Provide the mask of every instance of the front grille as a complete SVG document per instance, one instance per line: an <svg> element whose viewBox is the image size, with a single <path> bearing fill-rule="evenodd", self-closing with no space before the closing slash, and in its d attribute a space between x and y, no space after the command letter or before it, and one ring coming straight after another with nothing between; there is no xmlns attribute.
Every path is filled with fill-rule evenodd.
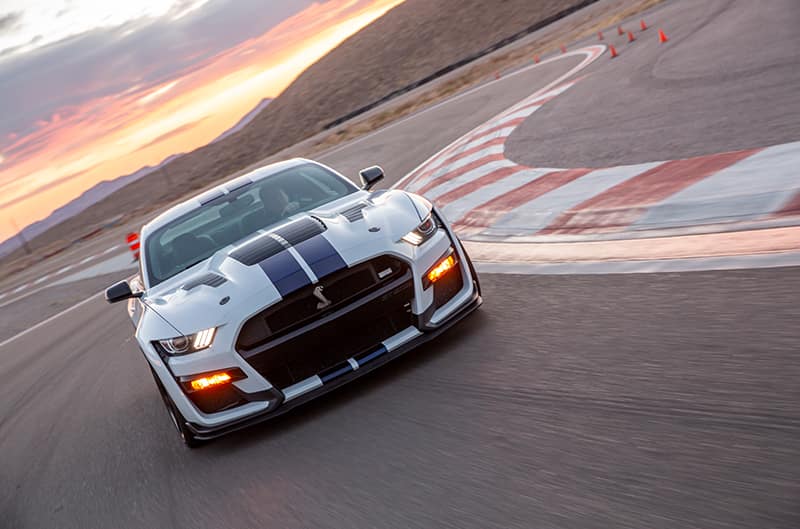
<svg viewBox="0 0 800 529"><path fill-rule="evenodd" d="M244 355L252 366L276 387L284 388L317 374L358 354L372 349L383 341L413 324L411 307L414 291L410 271L406 270L402 275L389 280L371 291L321 318L306 319L304 324L291 326L292 332L284 330L282 337L273 339L269 344Z"/></svg>
<svg viewBox="0 0 800 529"><path fill-rule="evenodd" d="M238 337L236 347L239 352L244 354L272 340L310 324L350 304L402 276L408 271L408 267L402 260L389 256L381 256L351 267L339 270L321 279L317 285L310 285L293 293L277 304L270 307L249 319L242 328ZM313 293L321 285L322 295L332 303L328 306L323 308L323 302Z"/></svg>

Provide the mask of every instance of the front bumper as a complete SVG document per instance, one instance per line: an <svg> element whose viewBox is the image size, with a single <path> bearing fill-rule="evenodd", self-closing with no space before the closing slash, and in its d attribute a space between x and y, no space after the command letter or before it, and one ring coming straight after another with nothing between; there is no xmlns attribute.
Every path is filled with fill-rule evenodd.
<svg viewBox="0 0 800 529"><path fill-rule="evenodd" d="M325 371L288 388L284 388L279 405L271 406L267 409L222 425L210 427L189 422L185 423L198 440L209 440L283 414L300 405L316 398L381 366L441 334L480 306L482 302L477 278L471 273L472 279L471 292L465 301L459 300L462 304L451 312L446 319L433 326L426 325L423 330L419 330L419 325L410 327L387 340L370 351L336 365Z"/></svg>
<svg viewBox="0 0 800 529"><path fill-rule="evenodd" d="M288 332L307 341L300 344L301 350L315 350L317 343L338 343L337 358L322 359L320 369L306 370L291 365L291 380L282 379L269 370L269 355L265 364L252 355L262 353L262 346L257 343L250 349L239 350L236 343L240 327L222 327L217 339L221 345L218 349L183 357L166 357L152 347L142 349L167 392L183 416L187 426L200 439L210 439L257 422L279 415L381 365L439 334L479 306L481 302L479 281L464 248L449 226L444 224L440 233L422 247L404 254L384 251L376 254L398 256L412 269L402 277L390 275L387 280L413 286L412 294L403 301L404 294L398 294L397 302L404 302L409 317L397 316L386 327L374 325L372 317L381 318L397 314L400 307L389 298L378 299L376 308L366 304L356 318L362 325L354 328L338 316L331 316L336 333L332 336L310 331L312 324ZM204 408L184 391L181 380L195 378L199 374L234 369L241 369L247 376L231 384ZM425 288L421 280L427 270L435 265L450 248L454 248L458 257L460 276L458 284L446 281L440 283L445 286L436 296L436 288ZM274 353L287 333L263 345ZM369 302L365 297L345 307L344 315L362 302ZM332 285L326 277L326 289ZM371 333L361 333L368 328Z"/></svg>

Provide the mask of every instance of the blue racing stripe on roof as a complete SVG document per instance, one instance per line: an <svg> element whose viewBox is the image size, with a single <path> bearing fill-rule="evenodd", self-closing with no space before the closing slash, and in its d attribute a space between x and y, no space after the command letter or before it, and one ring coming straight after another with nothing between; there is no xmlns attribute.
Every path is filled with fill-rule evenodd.
<svg viewBox="0 0 800 529"><path fill-rule="evenodd" d="M311 238L297 244L295 248L313 271L316 276L320 279L347 266L343 259L333 246L321 233Z"/></svg>
<svg viewBox="0 0 800 529"><path fill-rule="evenodd" d="M285 297L289 294L311 283L309 277L291 253L287 251L283 251L260 262L259 265L276 287L281 296Z"/></svg>

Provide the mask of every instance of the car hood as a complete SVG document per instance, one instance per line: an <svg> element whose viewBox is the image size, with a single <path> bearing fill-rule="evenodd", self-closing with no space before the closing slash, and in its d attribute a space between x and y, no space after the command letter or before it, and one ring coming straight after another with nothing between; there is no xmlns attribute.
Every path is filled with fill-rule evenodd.
<svg viewBox="0 0 800 529"><path fill-rule="evenodd" d="M145 300L161 318L165 319L182 334L190 334L209 327L232 326L234 332L245 320L299 288L311 282L307 271L324 273L334 264L350 266L384 252L410 256L413 250L408 244L398 242L404 235L418 226L429 204L425 200L398 190L372 192L359 192L311 211L291 217L286 222L220 250L204 262L161 283L148 291Z"/></svg>

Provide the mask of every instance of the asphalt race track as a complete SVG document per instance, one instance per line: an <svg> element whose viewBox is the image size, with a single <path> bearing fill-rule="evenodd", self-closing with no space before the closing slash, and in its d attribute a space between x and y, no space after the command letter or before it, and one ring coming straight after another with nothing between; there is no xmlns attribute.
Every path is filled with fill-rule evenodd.
<svg viewBox="0 0 800 529"><path fill-rule="evenodd" d="M284 416L189 451L181 445L164 410L122 307L109 307L97 296L0 348L0 528L200 528L204 527L361 528L795 528L800 526L800 268L752 270L578 276L482 274L485 304L479 311L434 342L327 396ZM532 163L586 164L595 159L615 163L672 158L800 140L800 97L798 93L800 5L789 0L772 0L759 9L752 2L715 0L706 2L668 2L647 16L670 32L672 47L658 47L653 29L611 63L606 54L581 73L590 75L570 94L535 116L538 123L560 140L536 139L543 129L519 128L514 153ZM395 181L454 139L563 74L580 60L569 58L509 77L333 152L321 159L350 174L377 161ZM628 76L649 79L651 93L665 72L679 80L701 75L712 62L702 90L695 81L677 81L647 104L634 85L630 104L593 105L578 90L623 98ZM737 34L746 43L761 34L761 48L750 55L728 39ZM667 117L679 99L671 91L690 90L690 106ZM680 127L691 109L705 109L692 127ZM722 45L737 57L737 69L720 72L730 60ZM769 99L752 94L756 81L768 89ZM711 134L705 123L727 121L731 123ZM650 127L641 110L659 125Z"/></svg>
<svg viewBox="0 0 800 529"><path fill-rule="evenodd" d="M634 45L621 49L620 61L607 61L584 82L580 82L564 97L557 98L520 127L510 138L509 149L515 161L532 165L567 167L600 167L681 158L760 147L798 140L798 113L800 99L793 87L800 85L800 71L797 67L797 49L800 44L800 10L793 0L770 0L766 3L715 1L704 2L673 2L666 5L657 16L666 18L664 28L669 36L668 50L653 34L640 33Z"/></svg>

